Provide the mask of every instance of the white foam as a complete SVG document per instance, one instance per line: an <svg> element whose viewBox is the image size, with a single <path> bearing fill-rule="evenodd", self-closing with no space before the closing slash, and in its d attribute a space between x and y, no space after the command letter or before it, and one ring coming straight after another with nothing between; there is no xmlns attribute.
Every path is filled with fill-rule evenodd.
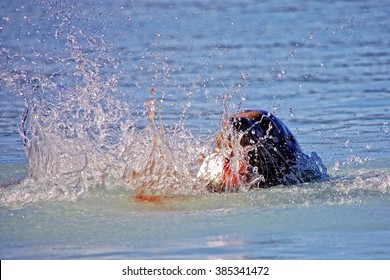
<svg viewBox="0 0 390 280"><path fill-rule="evenodd" d="M211 154L205 158L197 174L197 178L198 178L205 181L216 182L222 182L222 176L223 164L224 160L221 154L213 153Z"/></svg>

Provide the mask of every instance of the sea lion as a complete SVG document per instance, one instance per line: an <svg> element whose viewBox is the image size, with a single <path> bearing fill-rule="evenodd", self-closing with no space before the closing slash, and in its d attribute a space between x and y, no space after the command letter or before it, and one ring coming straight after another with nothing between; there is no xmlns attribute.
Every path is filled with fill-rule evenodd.
<svg viewBox="0 0 390 280"><path fill-rule="evenodd" d="M326 169L318 156L314 152L311 157L304 153L295 137L283 122L273 114L263 110L247 110L232 115L224 123L217 137L216 146L213 153L205 159L198 173L198 178L209 182L206 187L209 192L227 192L236 191L243 187L249 188L264 188L279 185L288 185L321 180L327 178Z"/></svg>

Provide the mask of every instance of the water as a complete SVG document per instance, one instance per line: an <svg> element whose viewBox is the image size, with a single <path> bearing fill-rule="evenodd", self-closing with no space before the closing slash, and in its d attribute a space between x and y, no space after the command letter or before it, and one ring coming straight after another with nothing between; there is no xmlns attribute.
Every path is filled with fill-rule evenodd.
<svg viewBox="0 0 390 280"><path fill-rule="evenodd" d="M390 255L389 189L390 185L390 100L388 68L390 60L389 5L382 1L327 1L323 3L276 1L249 2L167 1L105 1L101 3L90 1L51 3L43 1L3 1L0 14L0 95L0 195L0 255L2 259L48 258L61 259L73 258L208 259L222 258L237 259L388 259ZM276 113L295 135L306 153L317 152L328 169L330 181L226 194L207 194L196 177L199 157L211 152L222 114L249 108L260 108ZM154 203L135 201L134 196L140 189L163 195L163 199ZM18 131L24 129L27 137L25 149ZM26 106L30 109L23 127L24 113Z"/></svg>

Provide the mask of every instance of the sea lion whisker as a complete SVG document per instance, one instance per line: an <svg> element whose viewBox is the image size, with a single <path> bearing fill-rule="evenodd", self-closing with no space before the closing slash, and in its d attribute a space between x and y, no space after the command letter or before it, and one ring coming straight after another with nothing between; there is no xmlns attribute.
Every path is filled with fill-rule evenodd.
<svg viewBox="0 0 390 280"><path fill-rule="evenodd" d="M271 144L265 142L265 143L262 144L266 145L275 152L277 156L279 156L280 159L284 161L284 163L285 163L291 167L290 165L291 159L287 159L279 150L274 148Z"/></svg>
<svg viewBox="0 0 390 280"><path fill-rule="evenodd" d="M273 155L269 153L266 149L260 148L258 146L258 150L261 154L261 157L270 161L273 166L276 171L278 167L276 162L274 159ZM260 161L261 167L263 174L262 174L265 179L267 180L270 176L271 172L269 167L266 163L265 165L265 161Z"/></svg>
<svg viewBox="0 0 390 280"><path fill-rule="evenodd" d="M296 170L292 164L290 162L292 161L285 159L279 152L278 156L280 156L280 160L284 160L285 166L288 167L289 173L289 174L294 175L294 176L297 181L297 183L303 183L304 181L302 177ZM276 172L280 173L279 170L282 164L278 164L275 166L274 162L278 162L273 158L271 157L274 156L265 149L263 150L269 154L271 158L270 159L272 162L275 168L275 170ZM275 167L280 167L278 168Z"/></svg>

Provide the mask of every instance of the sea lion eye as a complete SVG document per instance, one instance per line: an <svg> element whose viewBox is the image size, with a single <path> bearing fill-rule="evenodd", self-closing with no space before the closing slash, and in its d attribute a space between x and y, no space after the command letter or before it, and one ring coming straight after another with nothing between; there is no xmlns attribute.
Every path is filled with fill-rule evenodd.
<svg viewBox="0 0 390 280"><path fill-rule="evenodd" d="M294 142L295 140L294 136L290 135L289 134L288 139L290 142Z"/></svg>

